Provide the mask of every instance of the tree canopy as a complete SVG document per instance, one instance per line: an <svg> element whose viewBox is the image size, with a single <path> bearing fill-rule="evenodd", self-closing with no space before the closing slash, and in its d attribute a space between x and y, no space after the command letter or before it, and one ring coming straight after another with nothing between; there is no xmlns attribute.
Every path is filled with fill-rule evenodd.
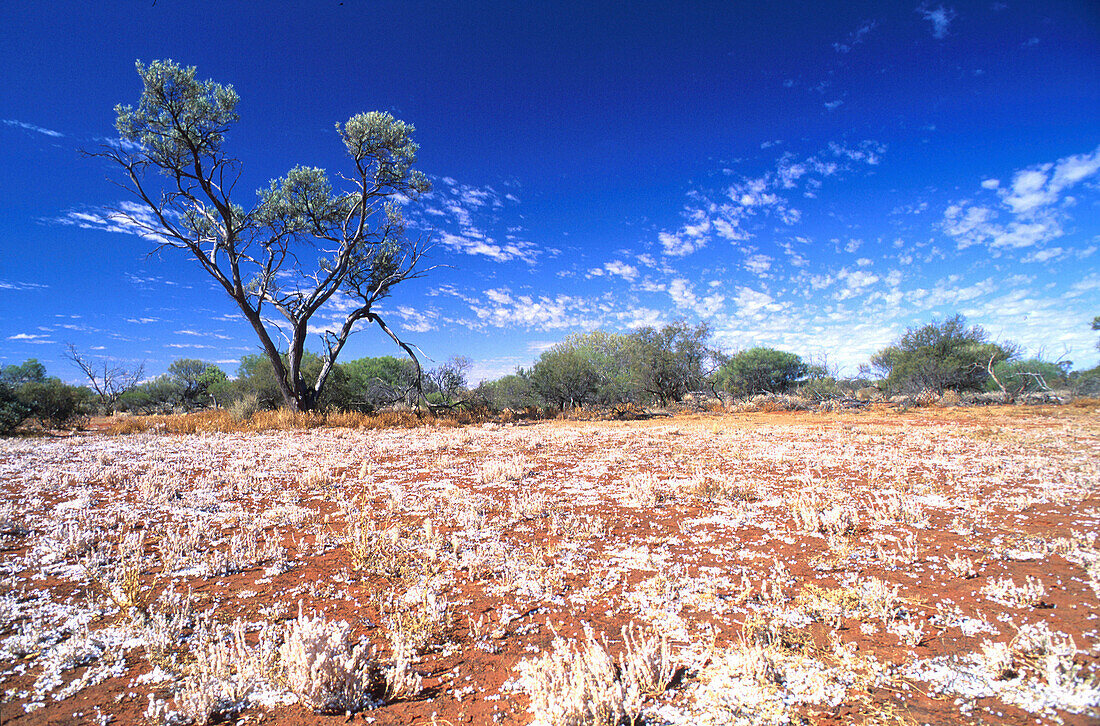
<svg viewBox="0 0 1100 726"><path fill-rule="evenodd" d="M761 393L784 393L793 387L797 381L806 375L809 369L806 363L796 354L765 347L754 347L732 356L721 366L716 374L716 386L741 397Z"/></svg>
<svg viewBox="0 0 1100 726"><path fill-rule="evenodd" d="M942 392L947 389L961 390L981 390L989 376L989 370L999 362L1015 358L1017 354L1015 346L998 344L990 341L981 326L966 327L965 317L956 315L941 322L934 321L922 326L909 328L897 342L874 355L871 360L873 368L882 375L889 389L896 392L913 393L923 390Z"/></svg>
<svg viewBox="0 0 1100 726"><path fill-rule="evenodd" d="M141 212L129 206L114 211L114 216L147 238L157 240L157 249L175 248L188 252L236 304L259 338L283 404L295 410L316 409L341 351L359 322L375 323L411 357L421 377L415 353L386 324L375 306L398 284L427 272L419 267L424 251L423 242L407 238L400 203L416 199L431 188L424 174L414 169L418 148L412 137L414 127L383 112L359 113L335 128L350 160L350 169L338 176L344 188L338 189L322 169L299 165L266 186L247 209L236 192L243 165L223 148L231 129L238 120L238 96L233 87L196 79L195 67L182 67L169 59L135 64L144 86L137 106L116 105L116 126L122 141L96 154L117 163L125 171L124 185L141 201ZM343 318L320 335L323 348L318 371L308 382L303 372L310 321L323 309ZM284 336L289 342L284 351L275 343ZM274 314L282 317L280 325L270 321Z"/></svg>

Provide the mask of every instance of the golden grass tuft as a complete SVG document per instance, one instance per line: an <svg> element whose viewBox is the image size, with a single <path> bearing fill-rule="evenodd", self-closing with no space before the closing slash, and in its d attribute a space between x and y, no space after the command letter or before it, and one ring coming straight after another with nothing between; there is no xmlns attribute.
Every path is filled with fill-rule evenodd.
<svg viewBox="0 0 1100 726"><path fill-rule="evenodd" d="M353 428L364 429L413 428L426 427L451 428L480 423L488 420L484 412L460 410L439 414L407 410L366 413L349 411L311 412L296 412L286 409L259 411L245 419L236 418L229 410L221 409L183 414L138 416L130 415L112 417L106 429L107 433L115 435L142 433L186 434L203 433L244 433L266 431L302 430L318 428Z"/></svg>

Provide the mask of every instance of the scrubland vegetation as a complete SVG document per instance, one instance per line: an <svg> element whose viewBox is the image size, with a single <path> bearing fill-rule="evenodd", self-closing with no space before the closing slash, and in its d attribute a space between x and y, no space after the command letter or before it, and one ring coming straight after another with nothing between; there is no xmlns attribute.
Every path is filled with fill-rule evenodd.
<svg viewBox="0 0 1100 726"><path fill-rule="evenodd" d="M648 409L676 410L687 399L698 409L707 406L737 411L819 408L823 410L887 399L904 407L927 404L1051 403L1100 395L1100 368L1071 372L1072 362L1022 358L1016 345L990 342L980 326L968 327L960 316L907 330L896 343L876 353L857 377L842 378L824 362L812 364L793 353L758 346L731 355L710 346L708 327L676 323L626 334L598 332L572 335L543 353L530 368L470 388L466 376L473 362L459 356L425 372L414 359L383 356L338 363L329 371L313 412L258 416L282 408L283 397L270 361L263 355L244 355L233 379L213 364L191 359L175 360L163 375L139 383L131 370L126 387L110 380L107 363L101 371L82 365L92 388L73 386L47 376L44 367L34 359L0 370L0 434L10 433L27 421L43 429L79 426L89 415L119 412L142 416L215 410L226 413L200 417L190 424L174 423L173 428L270 428L294 419L297 425L382 425L396 418L386 412L420 410L448 413L455 424L504 417L547 418L563 412L600 411L621 417L642 415ZM312 386L324 364L323 358L306 352L301 362L305 386ZM137 430L166 421L115 423L119 430ZM70 358L85 363L74 350ZM353 415L382 413L374 418Z"/></svg>
<svg viewBox="0 0 1100 726"><path fill-rule="evenodd" d="M1100 433L1095 402L1065 406L900 409L884 407L834 413L708 413L645 421L546 421L529 424L344 428L318 414L257 413L255 429L11 438L0 441L0 563L8 589L0 596L0 683L5 723L41 724L68 720L104 723L329 723L358 713L375 723L647 724L926 723L1090 723L1100 716L1100 541Z"/></svg>

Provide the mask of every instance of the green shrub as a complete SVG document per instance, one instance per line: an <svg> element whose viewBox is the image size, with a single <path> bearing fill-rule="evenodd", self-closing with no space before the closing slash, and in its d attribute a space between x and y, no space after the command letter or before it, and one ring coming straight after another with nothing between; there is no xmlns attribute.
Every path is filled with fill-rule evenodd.
<svg viewBox="0 0 1100 726"><path fill-rule="evenodd" d="M784 393L791 389L808 371L808 366L799 356L792 353L764 347L756 347L734 355L720 367L715 376L716 387L739 396L748 396L763 393Z"/></svg>
<svg viewBox="0 0 1100 726"><path fill-rule="evenodd" d="M43 427L56 429L74 426L80 426L92 410L94 395L86 388L68 385L56 378L49 378L43 381L31 381L20 387L16 393L19 400L30 409L32 415Z"/></svg>
<svg viewBox="0 0 1100 726"><path fill-rule="evenodd" d="M957 391L982 390L988 377L988 365L1014 358L1016 346L991 343L980 325L967 328L963 316L956 315L940 323L933 322L923 326L908 329L896 343L880 351L871 358L872 365L885 379L888 390L893 393L914 394L927 390L938 394L950 388Z"/></svg>
<svg viewBox="0 0 1100 726"><path fill-rule="evenodd" d="M32 410L19 399L16 389L7 383L0 382L0 435L7 435L11 433L31 415Z"/></svg>
<svg viewBox="0 0 1100 726"><path fill-rule="evenodd" d="M808 379L799 385L796 391L798 396L809 400L822 401L839 398L845 395L835 378L824 376Z"/></svg>
<svg viewBox="0 0 1100 726"><path fill-rule="evenodd" d="M540 401L533 388L528 374L522 370L514 374L507 375L494 381L484 381L474 390L474 399L478 402L484 404L489 410L498 412L507 409L517 411L539 406Z"/></svg>
<svg viewBox="0 0 1100 726"><path fill-rule="evenodd" d="M1074 394L1078 396L1089 397L1100 397L1100 366L1091 369L1079 372L1074 372L1070 379L1070 387Z"/></svg>
<svg viewBox="0 0 1100 726"><path fill-rule="evenodd" d="M1001 361L993 367L994 375L1009 393L1027 393L1065 387L1068 383L1066 372L1058 365L1037 359L1016 361ZM986 391L996 391L1001 390L992 376L986 382Z"/></svg>

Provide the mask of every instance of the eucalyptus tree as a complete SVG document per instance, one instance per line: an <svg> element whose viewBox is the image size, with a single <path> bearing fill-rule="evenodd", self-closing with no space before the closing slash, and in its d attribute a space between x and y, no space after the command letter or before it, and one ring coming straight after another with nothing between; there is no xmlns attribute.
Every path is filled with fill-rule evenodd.
<svg viewBox="0 0 1100 726"><path fill-rule="evenodd" d="M144 86L138 106L120 105L115 108L120 141L95 154L117 163L126 172L122 183L139 201L113 210L111 218L156 243L155 251L174 247L190 254L229 296L254 330L272 367L284 404L295 411L315 409L339 355L358 323L375 324L413 359L420 380L420 365L412 349L389 328L375 307L401 282L421 276L424 243L407 237L400 205L430 190L428 179L414 168L419 147L412 139L414 127L383 112L359 113L335 128L352 163L338 190L323 169L298 165L262 190L247 209L238 199L243 164L223 149L229 131L238 120L238 96L232 86L197 79L195 67L182 67L169 59L135 64ZM312 383L301 372L310 330L321 329L322 367ZM329 326L310 325L314 317L329 317ZM286 338L286 351L280 351L279 338Z"/></svg>

